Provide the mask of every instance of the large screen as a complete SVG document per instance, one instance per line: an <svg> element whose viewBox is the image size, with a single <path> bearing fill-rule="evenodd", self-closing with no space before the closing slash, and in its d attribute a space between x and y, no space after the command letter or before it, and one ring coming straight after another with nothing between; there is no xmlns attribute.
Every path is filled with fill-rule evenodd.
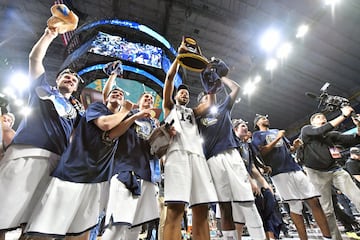
<svg viewBox="0 0 360 240"><path fill-rule="evenodd" d="M127 41L123 38L119 36L115 36L102 32L98 32L97 37L92 41L91 47L88 51L92 53L118 58L124 60L159 68L161 69L162 49L148 44L136 43Z"/></svg>

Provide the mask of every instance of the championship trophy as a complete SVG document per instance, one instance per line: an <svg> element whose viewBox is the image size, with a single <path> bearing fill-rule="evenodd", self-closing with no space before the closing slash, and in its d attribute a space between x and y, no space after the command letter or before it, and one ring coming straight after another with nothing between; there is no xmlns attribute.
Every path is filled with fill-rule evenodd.
<svg viewBox="0 0 360 240"><path fill-rule="evenodd" d="M207 64L209 63L207 59L203 56L202 55L200 48L197 44L196 40L193 38L187 36L183 36L182 43L180 44L186 48L181 50L180 51L177 57L177 58L181 66L191 71L197 72L201 72L202 70L206 68Z"/></svg>
<svg viewBox="0 0 360 240"><path fill-rule="evenodd" d="M58 29L58 33L62 34L71 31L75 30L78 24L78 17L74 12L69 10L67 6L63 4L56 4L51 7L52 18L51 16L48 20L47 23L48 28L51 29L57 28Z"/></svg>

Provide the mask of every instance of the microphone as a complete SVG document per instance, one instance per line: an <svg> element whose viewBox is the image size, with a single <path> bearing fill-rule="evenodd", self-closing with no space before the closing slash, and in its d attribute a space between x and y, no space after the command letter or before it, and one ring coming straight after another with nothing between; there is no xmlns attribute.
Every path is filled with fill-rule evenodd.
<svg viewBox="0 0 360 240"><path fill-rule="evenodd" d="M311 98L315 99L319 99L319 98L316 94L309 92L305 92L305 95Z"/></svg>

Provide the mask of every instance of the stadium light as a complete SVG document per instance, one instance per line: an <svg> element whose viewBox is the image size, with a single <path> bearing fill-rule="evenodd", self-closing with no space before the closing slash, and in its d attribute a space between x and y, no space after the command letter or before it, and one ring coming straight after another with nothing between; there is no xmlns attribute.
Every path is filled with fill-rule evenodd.
<svg viewBox="0 0 360 240"><path fill-rule="evenodd" d="M265 67L267 71L272 71L276 69L278 65L278 64L277 60L272 58L273 59L269 59L266 63L266 67Z"/></svg>
<svg viewBox="0 0 360 240"><path fill-rule="evenodd" d="M278 31L274 29L269 29L263 34L260 40L260 44L261 48L265 50L267 52L271 52L278 44L280 40L280 35Z"/></svg>
<svg viewBox="0 0 360 240"><path fill-rule="evenodd" d="M305 24L301 25L300 25L297 30L296 37L297 38L302 38L306 35L309 30L309 26Z"/></svg>

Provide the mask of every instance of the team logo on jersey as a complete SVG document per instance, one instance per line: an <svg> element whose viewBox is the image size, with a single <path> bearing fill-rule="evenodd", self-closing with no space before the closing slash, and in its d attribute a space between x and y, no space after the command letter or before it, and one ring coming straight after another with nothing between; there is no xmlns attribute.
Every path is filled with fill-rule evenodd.
<svg viewBox="0 0 360 240"><path fill-rule="evenodd" d="M268 134L270 135L266 135L266 143L268 144L275 140L277 136L274 134ZM283 139L281 139L276 143L275 147L279 147L283 146L284 142L283 144Z"/></svg>
<svg viewBox="0 0 360 240"><path fill-rule="evenodd" d="M206 118L201 118L200 121L201 124L207 127L214 125L218 122L218 119L214 117L204 117Z"/></svg>
<svg viewBox="0 0 360 240"><path fill-rule="evenodd" d="M213 113L206 115L207 116L201 118L200 120L200 124L202 124L204 126L208 127L216 124L218 121L217 117L219 116L219 113Z"/></svg>

